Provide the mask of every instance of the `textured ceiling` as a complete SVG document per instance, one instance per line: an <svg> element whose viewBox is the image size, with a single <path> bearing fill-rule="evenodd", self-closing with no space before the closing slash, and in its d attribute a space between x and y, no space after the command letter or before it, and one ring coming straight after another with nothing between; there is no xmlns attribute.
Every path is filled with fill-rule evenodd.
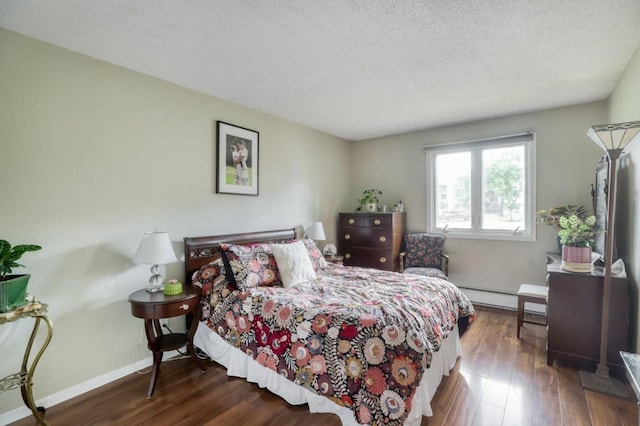
<svg viewBox="0 0 640 426"><path fill-rule="evenodd" d="M155 77L319 129L352 141L438 126L607 98L640 43L640 0L398 0L226 0L216 1L194 0L0 0L0 27Z"/></svg>

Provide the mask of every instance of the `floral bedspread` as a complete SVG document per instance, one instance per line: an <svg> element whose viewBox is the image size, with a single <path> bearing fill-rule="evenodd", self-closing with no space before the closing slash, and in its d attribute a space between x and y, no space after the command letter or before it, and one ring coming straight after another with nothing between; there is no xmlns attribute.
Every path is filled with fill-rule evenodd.
<svg viewBox="0 0 640 426"><path fill-rule="evenodd" d="M240 291L227 281L221 261L210 264L193 275L193 283L203 288L202 321L232 345L242 350L262 365L279 373L295 383L351 409L358 423L400 425L408 415L416 389L432 357L461 316L475 317L474 308L465 295L450 282L436 278L406 275L364 268L333 266L318 271L318 279L287 289L280 287L259 287Z"/></svg>

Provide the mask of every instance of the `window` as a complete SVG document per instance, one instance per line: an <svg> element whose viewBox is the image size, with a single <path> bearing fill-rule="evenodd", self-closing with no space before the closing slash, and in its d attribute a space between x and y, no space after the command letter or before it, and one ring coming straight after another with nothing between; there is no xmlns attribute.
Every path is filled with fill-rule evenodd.
<svg viewBox="0 0 640 426"><path fill-rule="evenodd" d="M532 229L535 215L533 204L535 197L534 185L535 179L535 136L532 132L523 134L449 144L426 146L428 171L427 175L428 227L431 232L444 232L453 237L499 239L535 241L535 233Z"/></svg>

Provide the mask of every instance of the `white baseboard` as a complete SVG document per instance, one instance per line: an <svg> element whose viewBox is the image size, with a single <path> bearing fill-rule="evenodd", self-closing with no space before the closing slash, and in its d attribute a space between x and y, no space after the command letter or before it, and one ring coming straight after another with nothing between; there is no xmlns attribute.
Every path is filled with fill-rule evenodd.
<svg viewBox="0 0 640 426"><path fill-rule="evenodd" d="M36 406L50 407L68 400L114 381L152 365L152 357L148 358L98 377L36 401ZM461 289L473 303L505 309L517 310L517 296L512 294L464 288ZM11 411L0 414L0 425L11 423L31 415L31 411L26 407L21 407ZM527 304L526 309L531 312L538 313L545 313L545 309L544 305L532 304ZM180 355L178 351L165 353L164 359L167 360L175 356Z"/></svg>
<svg viewBox="0 0 640 426"><path fill-rule="evenodd" d="M49 407L56 405L97 388L135 372L146 368L152 366L154 358L150 357L133 364L105 374L90 380L41 399L36 401L36 406ZM32 415L31 411L25 406L0 414L0 425L6 425ZM167 360L181 354L177 351L163 353L163 359ZM34 381L37 383L37 376Z"/></svg>

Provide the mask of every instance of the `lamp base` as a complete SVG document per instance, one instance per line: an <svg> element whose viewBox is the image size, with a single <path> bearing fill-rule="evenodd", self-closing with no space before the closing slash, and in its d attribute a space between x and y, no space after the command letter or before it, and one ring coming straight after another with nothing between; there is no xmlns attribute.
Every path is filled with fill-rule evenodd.
<svg viewBox="0 0 640 426"><path fill-rule="evenodd" d="M146 291L151 293L160 292L164 290L164 285L162 282L162 277L159 271L159 265L156 264L151 267L151 272L152 274L149 280L149 283L145 289Z"/></svg>
<svg viewBox="0 0 640 426"><path fill-rule="evenodd" d="M600 376L595 373L580 371L580 376L583 388L586 389L622 398L627 398L628 394L625 386L622 382L607 375L607 377Z"/></svg>
<svg viewBox="0 0 640 426"><path fill-rule="evenodd" d="M158 292L162 292L164 289L164 285L153 285L151 284L146 287L145 288L146 291L152 293Z"/></svg>

